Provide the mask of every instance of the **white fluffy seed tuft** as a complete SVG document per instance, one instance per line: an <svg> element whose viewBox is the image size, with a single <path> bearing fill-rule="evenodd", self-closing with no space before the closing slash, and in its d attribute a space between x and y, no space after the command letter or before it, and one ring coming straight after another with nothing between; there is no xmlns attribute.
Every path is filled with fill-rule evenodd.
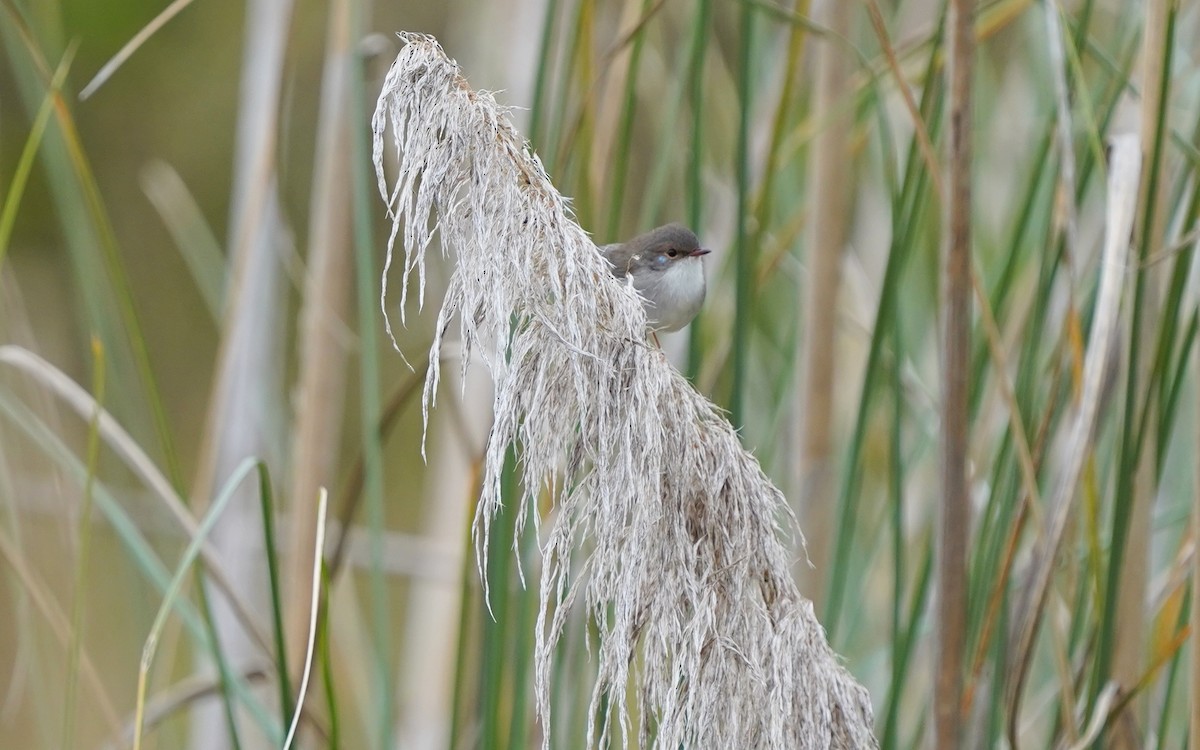
<svg viewBox="0 0 1200 750"><path fill-rule="evenodd" d="M453 318L459 321L463 347L479 351L496 381L495 423L487 446L484 483L474 524L477 560L484 566L491 522L501 508L500 475L507 447L518 445L523 489L517 517L529 518L530 503L543 491L551 495L557 511L543 547L535 674L536 706L548 747L551 720L550 681L555 649L573 607L586 607L599 631L590 715L602 717L580 741L590 748L621 744L670 748L876 748L868 693L837 661L811 608L795 589L777 521L789 517L786 504L724 417L645 342L646 317L633 290L612 278L606 263L492 94L471 89L456 66L429 35L401 34L406 44L388 73L373 119L374 157L379 187L393 221L387 258L402 230L405 293L415 270L423 302L425 253L436 230L458 257L438 319L425 390L426 418L438 385L440 346ZM393 183L385 175L385 136L392 133L399 169Z"/></svg>

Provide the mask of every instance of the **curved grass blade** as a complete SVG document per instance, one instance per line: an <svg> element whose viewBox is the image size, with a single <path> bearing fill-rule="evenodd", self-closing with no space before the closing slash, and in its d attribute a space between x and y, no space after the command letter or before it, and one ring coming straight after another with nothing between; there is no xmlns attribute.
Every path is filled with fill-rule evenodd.
<svg viewBox="0 0 1200 750"><path fill-rule="evenodd" d="M139 668L137 693L135 703L135 719L134 750L140 750L143 734L148 673L157 649L158 641L168 616L175 607L175 603L180 596L184 582L190 573L192 564L200 554L205 541L228 504L236 495L235 491L250 473L257 470L260 475L260 487L263 486L261 476L266 473L266 466L256 459L248 458L243 460L230 476L225 486L211 505L195 535L191 539L177 567L164 592L164 597L145 642ZM268 725L270 735L277 738L281 729L272 723Z"/></svg>

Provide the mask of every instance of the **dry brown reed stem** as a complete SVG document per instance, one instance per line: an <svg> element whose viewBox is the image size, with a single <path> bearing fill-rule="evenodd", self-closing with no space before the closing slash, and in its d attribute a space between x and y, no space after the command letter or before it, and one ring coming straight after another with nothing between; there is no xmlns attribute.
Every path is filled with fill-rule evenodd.
<svg viewBox="0 0 1200 750"><path fill-rule="evenodd" d="M949 10L948 37L948 140L946 192L943 204L941 394L941 492L937 538L936 668L934 690L935 746L940 750L959 748L962 734L960 706L962 693L966 621L966 560L970 521L967 467L969 440L968 417L971 308L971 180L972 146L971 79L973 48L973 0L952 0Z"/></svg>
<svg viewBox="0 0 1200 750"><path fill-rule="evenodd" d="M474 529L481 569L490 543L516 545L516 539L490 539L491 523L501 508L500 477L507 449L517 445L522 487L515 515L529 519L532 500L545 490L557 508L549 528L540 530L543 560L535 659L535 689L544 747L550 741L552 663L572 607L585 607L597 629L588 736L572 739L583 747L638 744L643 747L874 748L868 694L837 661L808 602L795 589L779 525L791 521L786 504L720 412L645 342L645 312L632 289L616 279L492 94L474 91L432 37L406 33L404 47L388 75L374 116L375 158L380 190L394 218L391 245L402 231L404 280L424 274L425 252L436 230L458 258L438 320L426 390L426 410L435 399L443 334L457 318L464 350L476 349L495 380L495 425L488 439L483 484ZM386 137L390 130L397 153L398 177L389 184L384 167Z"/></svg>
<svg viewBox="0 0 1200 750"><path fill-rule="evenodd" d="M345 324L351 273L350 230L350 175L345 150L350 138L350 115L349 76L351 68L350 7L346 0L337 0L330 5L311 202L308 263L301 311L299 345L300 367L295 408L294 439L291 452L290 515L286 579L289 583L285 608L290 674L299 675L312 603L310 582L315 550L313 544L318 518L317 507L321 487L331 486L336 481L335 468L343 416L348 329Z"/></svg>
<svg viewBox="0 0 1200 750"><path fill-rule="evenodd" d="M823 582L828 578L836 503L831 458L833 443L833 409L837 396L835 386L838 303L842 254L847 239L854 162L849 143L855 109L845 106L853 53L831 37L818 41L816 61L816 95L814 119L825 125L813 140L809 187L811 224L803 336L799 350L801 387L797 402L801 437L798 481L793 484L802 525L809 532L806 538L807 553L815 568L800 567L804 593L820 606L825 598ZM848 38L854 2L822 3L818 20L840 38Z"/></svg>

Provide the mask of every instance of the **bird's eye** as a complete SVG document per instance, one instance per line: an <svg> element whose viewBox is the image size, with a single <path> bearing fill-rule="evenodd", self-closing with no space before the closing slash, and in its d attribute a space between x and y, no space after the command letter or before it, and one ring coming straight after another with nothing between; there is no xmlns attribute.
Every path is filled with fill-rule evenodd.
<svg viewBox="0 0 1200 750"><path fill-rule="evenodd" d="M679 252L676 248L672 248L667 251L667 255L672 258L678 258Z"/></svg>

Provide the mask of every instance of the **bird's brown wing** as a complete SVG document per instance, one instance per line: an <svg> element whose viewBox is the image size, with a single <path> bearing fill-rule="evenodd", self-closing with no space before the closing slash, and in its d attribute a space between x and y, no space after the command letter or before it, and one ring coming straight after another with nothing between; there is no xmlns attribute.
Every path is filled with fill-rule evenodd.
<svg viewBox="0 0 1200 750"><path fill-rule="evenodd" d="M609 262L612 267L614 276L620 279L627 275L632 257L632 250L628 247L628 243L616 243L598 247L601 252Z"/></svg>

